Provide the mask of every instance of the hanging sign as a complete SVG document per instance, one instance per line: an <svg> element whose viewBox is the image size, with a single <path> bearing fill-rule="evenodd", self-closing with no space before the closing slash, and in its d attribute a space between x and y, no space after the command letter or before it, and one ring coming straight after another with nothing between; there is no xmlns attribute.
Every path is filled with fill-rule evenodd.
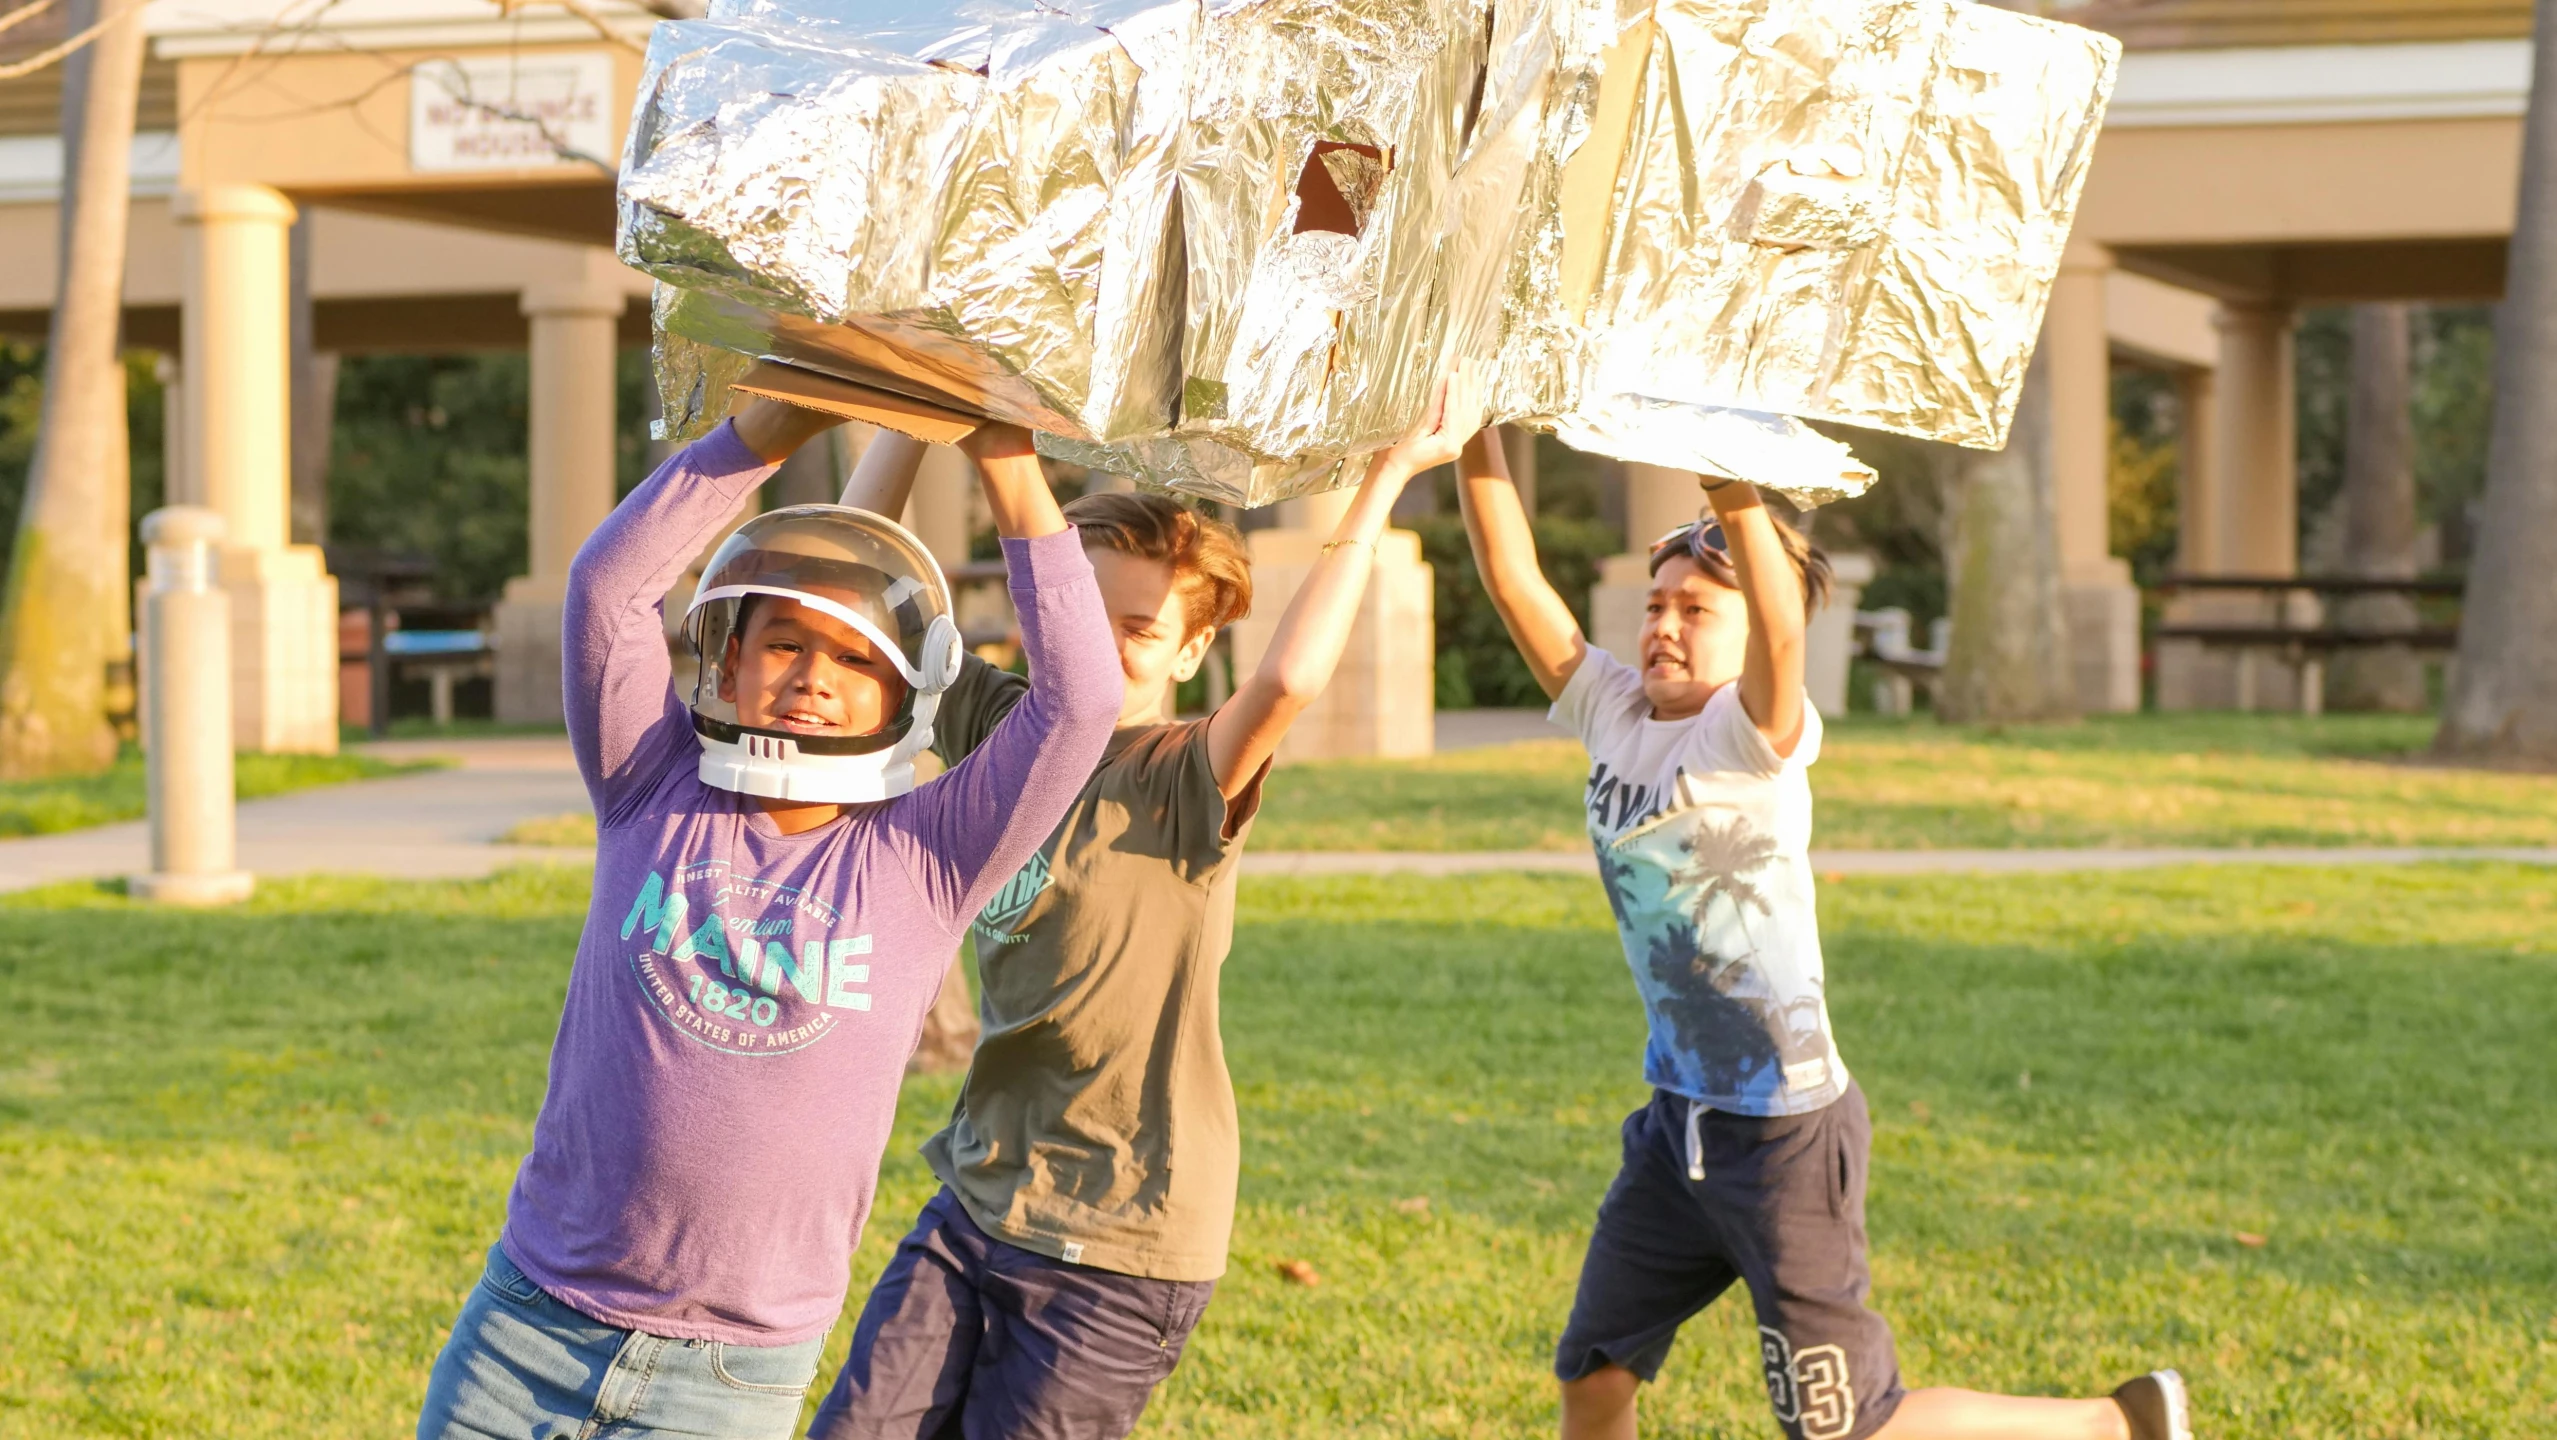
<svg viewBox="0 0 2557 1440"><path fill-rule="evenodd" d="M600 168L608 173L616 168L613 128L613 59L606 52L572 52L470 60L438 59L419 63L411 71L409 161L414 171L437 172L563 167Z"/></svg>

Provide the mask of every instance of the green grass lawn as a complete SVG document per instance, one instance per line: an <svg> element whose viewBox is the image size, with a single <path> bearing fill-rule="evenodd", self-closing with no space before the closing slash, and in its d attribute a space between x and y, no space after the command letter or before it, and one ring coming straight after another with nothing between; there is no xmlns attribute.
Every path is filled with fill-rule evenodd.
<svg viewBox="0 0 2557 1440"><path fill-rule="evenodd" d="M2538 1437L2557 1431L2557 1052L2557 873L2519 866L2325 870L2233 868L2069 877L1859 879L1823 887L1834 1015L1878 1122L1871 1211L1877 1290L1913 1382L2088 1392L2160 1361L2186 1369L2213 1437ZM149 911L90 887L0 898L0 967L15 1014L0 1051L0 1436L379 1436L406 1433L429 1361L492 1236L539 1097L585 879L541 868L471 884L277 881L233 914ZM1638 1102L1639 1015L1595 885L1573 877L1249 882L1224 1007L1247 1144L1234 1268L1144 1434L1230 1437L1524 1435L1548 1424L1548 1359L1623 1111ZM1746 1307L1725 1303L1692 1325L1647 1404L1659 1435L1770 1436ZM914 1147L948 1110L951 1081L910 1084L852 1305L929 1189ZM1308 1289L1274 1273L1299 1259L1322 1277Z"/></svg>
<svg viewBox="0 0 2557 1440"><path fill-rule="evenodd" d="M108 771L98 775L41 780L0 781L0 837L57 833L143 817L147 806L145 763L139 752L128 748ZM253 799L310 788L442 767L443 761L392 762L350 752L324 756L243 753L235 758L235 790L239 799Z"/></svg>
<svg viewBox="0 0 2557 1440"><path fill-rule="evenodd" d="M403 716L392 719L386 738L396 740L431 739L437 740L506 738L533 736L566 736L561 723L504 722L478 717L462 717L440 724L426 716ZM367 726L340 724L341 743L351 745L369 742L376 738Z"/></svg>
<svg viewBox="0 0 2557 1440"><path fill-rule="evenodd" d="M2464 771L2418 763L2434 727L2430 718L2385 716L2300 717L2234 714L2106 717L2074 725L1975 730L1862 717L1833 723L1811 779L1820 810L1815 845L1846 850L2106 846L2557 845L2557 776ZM1559 738L1408 761L1346 761L1295 765L1273 777L1252 844L1271 850L1582 850L1587 844L1578 806L1587 762L1575 741Z"/></svg>

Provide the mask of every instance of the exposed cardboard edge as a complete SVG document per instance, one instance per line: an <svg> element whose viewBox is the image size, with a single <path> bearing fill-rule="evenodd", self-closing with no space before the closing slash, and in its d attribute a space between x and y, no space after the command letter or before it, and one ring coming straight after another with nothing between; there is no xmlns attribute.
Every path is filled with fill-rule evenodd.
<svg viewBox="0 0 2557 1440"><path fill-rule="evenodd" d="M954 444L984 424L983 418L785 364L763 360L731 387L732 393L757 396L843 418L865 422L932 444Z"/></svg>

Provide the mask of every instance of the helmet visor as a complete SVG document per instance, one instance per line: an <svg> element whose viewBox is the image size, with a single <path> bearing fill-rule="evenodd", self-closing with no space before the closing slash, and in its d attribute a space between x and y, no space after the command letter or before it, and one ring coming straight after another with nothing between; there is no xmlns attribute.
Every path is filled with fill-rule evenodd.
<svg viewBox="0 0 2557 1440"><path fill-rule="evenodd" d="M794 735L804 749L833 749L846 742L891 743L910 723L914 693L933 687L934 667L926 647L938 618L949 631L950 595L937 563L909 532L880 516L841 506L800 506L760 515L739 528L713 553L687 612L686 632L695 649L698 668L692 704L696 716L719 731L765 729L741 720L734 701L720 698L723 690L735 694L727 668L740 662L735 650L758 607L782 601L792 602L857 632L902 679L899 699L879 728L862 737Z"/></svg>

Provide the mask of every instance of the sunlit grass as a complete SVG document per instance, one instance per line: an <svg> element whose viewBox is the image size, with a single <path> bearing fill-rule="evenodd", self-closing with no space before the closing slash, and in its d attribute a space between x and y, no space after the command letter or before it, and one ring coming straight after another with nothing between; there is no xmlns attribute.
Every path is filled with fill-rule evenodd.
<svg viewBox="0 0 2557 1440"><path fill-rule="evenodd" d="M2557 1428L2557 1120L2552 875L2522 866L2220 870L2070 877L1861 879L1822 887L1840 1042L1877 1115L1872 1215L1877 1290L1912 1380L2050 1392L2092 1390L2160 1361L2187 1369L2214 1437L2542 1436ZM171 914L78 886L0 901L0 967L14 1016L0 1044L0 1436L372 1436L406 1433L428 1364L496 1226L536 1105L586 890L580 872L539 867L469 884L287 879L234 913ZM1246 1141L1234 1269L1143 1434L1220 1436L1533 1434L1550 1416L1549 1353L1624 1111L1639 1102L1640 1017L1597 888L1587 880L1499 876L1247 883L1223 1012ZM1724 1304L1693 1325L1647 1405L1660 1435L1770 1435L1745 1306ZM914 1147L948 1114L952 1080L910 1081L850 1307L931 1187ZM1273 1270L1298 1259L1322 1278L1309 1290Z"/></svg>
<svg viewBox="0 0 2557 1440"><path fill-rule="evenodd" d="M1810 777L1819 809L1815 846L1845 849L2339 845L2557 846L2557 776L2468 771L2420 763L2433 723L2424 717L2142 716L2100 718L2077 725L1976 730L1859 718L1834 724ZM1580 850L1587 846L1578 803L1588 762L1575 741L1559 737L1412 761L1343 761L1296 765L1274 775L1252 844L1259 850Z"/></svg>
<svg viewBox="0 0 2557 1440"><path fill-rule="evenodd" d="M515 823L498 837L499 844L565 848L592 848L598 841L596 821L590 812L578 811L529 818Z"/></svg>

